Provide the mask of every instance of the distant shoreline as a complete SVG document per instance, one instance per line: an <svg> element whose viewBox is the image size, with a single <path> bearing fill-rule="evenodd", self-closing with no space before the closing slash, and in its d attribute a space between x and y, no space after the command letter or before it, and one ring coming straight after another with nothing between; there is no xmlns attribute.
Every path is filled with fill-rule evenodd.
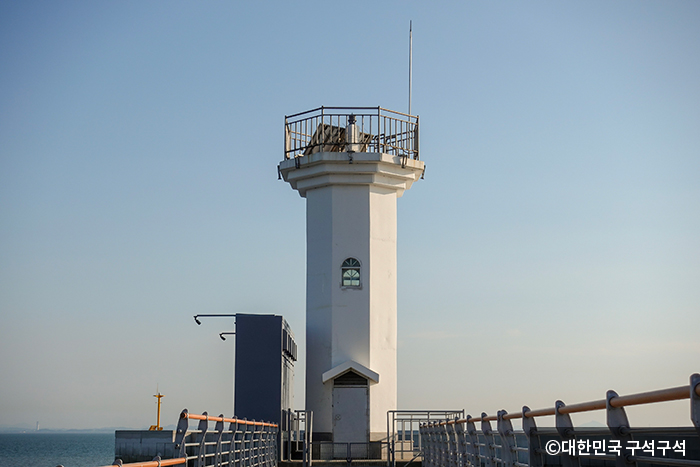
<svg viewBox="0 0 700 467"><path fill-rule="evenodd" d="M132 428L110 428L88 429L42 429L38 430L18 428L0 428L0 435L9 434L28 434L26 435L38 434L103 434L113 433L118 430L129 430Z"/></svg>

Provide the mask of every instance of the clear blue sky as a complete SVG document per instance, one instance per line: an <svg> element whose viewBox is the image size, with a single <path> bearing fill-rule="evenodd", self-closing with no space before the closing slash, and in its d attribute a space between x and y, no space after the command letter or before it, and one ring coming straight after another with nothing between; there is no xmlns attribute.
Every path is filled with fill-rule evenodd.
<svg viewBox="0 0 700 467"><path fill-rule="evenodd" d="M464 408L471 413L550 407L557 398L570 403L602 398L608 388L629 393L687 384L690 373L700 372L700 5L693 1L539 2L269 2L3 1L0 7L0 427L41 424L43 428L146 427L155 422L155 385L165 394L163 424L175 423L180 409L231 414L232 340L221 342L216 334L233 329L227 321L193 323L195 313L272 313L285 315L297 335L303 362L305 289L305 201L277 178L276 165L283 157L283 116L323 105L374 106L407 111L408 23L414 26L413 112L421 116L421 154L427 175L399 200L399 403L401 408ZM689 424L688 401L628 412L633 425ZM296 407L303 407L303 364L297 367ZM603 420L603 413L573 421Z"/></svg>

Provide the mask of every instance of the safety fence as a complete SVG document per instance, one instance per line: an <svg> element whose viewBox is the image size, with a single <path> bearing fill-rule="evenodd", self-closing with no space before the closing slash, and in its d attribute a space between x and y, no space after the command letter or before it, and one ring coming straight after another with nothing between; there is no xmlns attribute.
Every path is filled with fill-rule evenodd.
<svg viewBox="0 0 700 467"><path fill-rule="evenodd" d="M281 452L281 460L292 461L301 461L303 467L311 466L311 449L313 426L313 415L312 411L298 410L287 412L287 431L282 431L282 438L283 448Z"/></svg>
<svg viewBox="0 0 700 467"><path fill-rule="evenodd" d="M387 414L387 455L390 466L395 466L397 461L410 461L420 457L422 450L421 438L419 434L420 425L448 419L457 419L464 416L464 410L389 410Z"/></svg>
<svg viewBox="0 0 700 467"><path fill-rule="evenodd" d="M120 459L116 459L112 466L103 466L106 467L111 467L115 466L124 467L164 467L169 466L187 464L187 458L162 459L158 455L154 460L145 462L141 462L131 463L124 464Z"/></svg>
<svg viewBox="0 0 700 467"><path fill-rule="evenodd" d="M285 117L285 159L294 159L320 152L374 152L395 155L404 158L419 159L419 121L418 117L377 107L319 107L319 108Z"/></svg>
<svg viewBox="0 0 700 467"><path fill-rule="evenodd" d="M345 461L347 465L360 465L365 461L376 461L386 459L387 445L386 441L362 442L344 442L316 441L311 443L311 455L314 460L323 461Z"/></svg>
<svg viewBox="0 0 700 467"><path fill-rule="evenodd" d="M187 465L200 467L209 466L276 466L278 457L277 450L277 441L278 425L265 422L226 418L222 415L216 417L210 416L205 412L201 415L191 414L185 409L181 414L176 430L175 447L179 457L187 459ZM196 430L189 430L189 420L199 420ZM214 429L210 429L210 422L215 422Z"/></svg>
<svg viewBox="0 0 700 467"><path fill-rule="evenodd" d="M648 466L657 465L680 466L700 466L700 374L692 374L689 385L619 397L615 391L608 391L605 399L569 405L557 400L553 408L531 410L525 405L519 413L508 413L503 409L493 416L483 413L479 416L425 423L420 426L420 434L423 445L423 464L428 467L462 466L487 467L539 467L552 465L570 467L587 465L614 466ZM631 428L624 407L645 404L690 398L690 418L695 428ZM607 429L574 428L569 414L606 409ZM537 428L535 417L555 416L555 429ZM511 424L513 419L521 419L523 432L516 432ZM492 420L496 422L496 431L491 424Z"/></svg>
<svg viewBox="0 0 700 467"><path fill-rule="evenodd" d="M256 467L260 466L270 467L278 465L278 425L259 421L224 417L222 413L219 417L209 416L206 411L201 415L189 413L186 408L181 412L174 436L174 448L165 460L159 455L151 461L143 462L123 463L121 459L116 459L113 465L128 467L161 467L175 465L184 465L188 467L225 466ZM198 420L197 426L190 428L190 420Z"/></svg>

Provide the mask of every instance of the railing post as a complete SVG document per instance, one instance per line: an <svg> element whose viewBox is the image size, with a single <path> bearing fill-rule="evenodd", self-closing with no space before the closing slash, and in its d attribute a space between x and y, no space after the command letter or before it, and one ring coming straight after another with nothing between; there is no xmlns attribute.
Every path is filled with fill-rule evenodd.
<svg viewBox="0 0 700 467"><path fill-rule="evenodd" d="M432 459L433 465L440 466L441 458L441 441L439 433L439 427L437 422L431 422L430 429L431 443L433 446L432 452L433 451Z"/></svg>
<svg viewBox="0 0 700 467"><path fill-rule="evenodd" d="M257 467L257 466L261 465L260 462L261 455L260 454L261 449L260 448L261 443L260 442L260 436L259 425L255 424L256 420L253 420L254 423L252 427L253 429L252 446L253 448L252 465Z"/></svg>
<svg viewBox="0 0 700 467"><path fill-rule="evenodd" d="M272 426L263 426L263 444L265 447L265 454L264 465L269 466L273 466L273 458L276 454L276 436L273 436Z"/></svg>
<svg viewBox="0 0 700 467"><path fill-rule="evenodd" d="M435 467L440 466L441 455L441 451L440 438L438 429L439 429L437 422L433 422L429 427L430 432L431 446L432 455L431 456L431 465Z"/></svg>
<svg viewBox="0 0 700 467"><path fill-rule="evenodd" d="M240 456L239 461L241 466L247 466L250 464L249 461L249 426L245 417L243 421L241 433L241 439Z"/></svg>
<svg viewBox="0 0 700 467"><path fill-rule="evenodd" d="M202 415L206 418L199 421L198 427L199 435L198 442L199 442L197 458L197 467L204 467L205 465L206 443L206 438L208 427L208 414L205 410Z"/></svg>
<svg viewBox="0 0 700 467"><path fill-rule="evenodd" d="M447 462L447 447L445 426L436 421L435 427L437 439L439 450L437 461L439 466L442 467L446 466Z"/></svg>
<svg viewBox="0 0 700 467"><path fill-rule="evenodd" d="M481 464L481 458L480 449L478 441L478 434L473 421L471 415L467 415L467 433L468 433L470 442L468 450L472 459L472 465L479 467Z"/></svg>
<svg viewBox="0 0 700 467"><path fill-rule="evenodd" d="M305 411L305 423L304 446L304 467L311 466L313 461L311 449L312 443L312 439L313 415L313 411Z"/></svg>
<svg viewBox="0 0 700 467"><path fill-rule="evenodd" d="M273 464L273 460L277 453L276 450L277 437L273 433L273 426L263 426L263 443L265 447L265 465L271 467Z"/></svg>
<svg viewBox="0 0 700 467"><path fill-rule="evenodd" d="M440 466L441 458L441 451L442 449L441 444L441 440L439 430L439 426L437 422L433 422L430 428L430 432L432 448L432 466Z"/></svg>
<svg viewBox="0 0 700 467"><path fill-rule="evenodd" d="M458 453L456 437L456 433L454 428L454 424L445 424L447 439L448 456L449 464L454 467L458 466L457 459Z"/></svg>
<svg viewBox="0 0 700 467"><path fill-rule="evenodd" d="M288 449L287 454L288 460L292 461L292 454L295 445L293 440L296 440L298 447L299 435L298 436L299 429L300 417L298 413L293 410L289 410L289 419L287 439L288 439Z"/></svg>
<svg viewBox="0 0 700 467"><path fill-rule="evenodd" d="M415 153L414 158L415 160L419 160L420 156L419 155L419 118L420 117L416 116L415 128L414 133L414 137Z"/></svg>
<svg viewBox="0 0 700 467"><path fill-rule="evenodd" d="M697 392L697 390L700 386L700 374L695 373L690 376L690 394L691 416L691 420L695 427L699 437L700 437L700 397Z"/></svg>
<svg viewBox="0 0 700 467"><path fill-rule="evenodd" d="M393 426L394 412L390 410L387 413L387 467L394 467L394 462L392 452L395 446L394 434Z"/></svg>
<svg viewBox="0 0 700 467"><path fill-rule="evenodd" d="M426 461L427 455L427 450L425 444L425 438L424 433L423 424L419 424L419 437L422 441L422 445L423 447L421 451L423 455L423 459L422 461L423 465L427 466L428 462ZM389 442L388 444L387 442L387 454L388 460L387 465L390 466Z"/></svg>
<svg viewBox="0 0 700 467"><path fill-rule="evenodd" d="M244 444L244 434L241 428L241 426L237 419L235 426L234 439L234 453L233 451L234 459L234 465L242 465L242 461ZM245 425L242 426L245 427Z"/></svg>
<svg viewBox="0 0 700 467"><path fill-rule="evenodd" d="M270 429L272 433L272 441L274 445L276 445L279 438L277 434L279 433L279 425L277 428L271 427L270 428ZM274 450L271 454L273 455L270 459L270 465L276 465L277 463L275 457L274 459Z"/></svg>
<svg viewBox="0 0 700 467"><path fill-rule="evenodd" d="M258 430L258 425L255 424L256 420L253 420L251 446L252 450L251 461L251 465L258 467L259 464L260 450L260 444L259 440L260 438Z"/></svg>
<svg viewBox="0 0 700 467"><path fill-rule="evenodd" d="M229 447L227 453L227 457L225 460L228 466L232 466L235 465L235 454L236 432L236 425L237 425L235 421L231 421L229 425L229 430L225 434L225 441L227 441Z"/></svg>
<svg viewBox="0 0 700 467"><path fill-rule="evenodd" d="M433 422L428 425L428 434L430 441L430 465L434 467L438 466L440 462L440 439L438 435L437 426L437 422Z"/></svg>
<svg viewBox="0 0 700 467"><path fill-rule="evenodd" d="M269 466L272 464L268 463L272 460L272 456L270 454L270 448L274 446L272 438L271 440L270 431L271 427L266 426L262 424L261 429L260 437L261 441L262 460L261 464L265 466ZM274 451L273 454L277 454Z"/></svg>
<svg viewBox="0 0 700 467"><path fill-rule="evenodd" d="M511 421L502 417L508 413L504 410L497 411L497 430L500 434L502 450L502 457L505 465L509 467L514 465L515 461L517 458L517 452L515 449L515 436Z"/></svg>
<svg viewBox="0 0 700 467"><path fill-rule="evenodd" d="M562 439L562 450L560 454L563 467L579 467L579 458L569 455L563 448L565 440L575 444L575 431L569 414L561 413L560 409L566 405L561 400L557 400L555 404L555 425L558 432Z"/></svg>
<svg viewBox="0 0 700 467"><path fill-rule="evenodd" d="M430 454L429 442L430 444L429 436L427 430L427 424L421 423L419 426L419 436L421 440L422 449L423 457L423 465L426 467L431 467Z"/></svg>
<svg viewBox="0 0 700 467"><path fill-rule="evenodd" d="M187 417L188 412L185 408L181 413L176 429L175 446L176 457L186 457L186 437L188 429L189 421Z"/></svg>
<svg viewBox="0 0 700 467"><path fill-rule="evenodd" d="M275 465L277 446L278 435L280 432L279 427L275 428L272 426L268 426L267 430L269 441L269 446L268 453L269 453L267 465L271 467Z"/></svg>
<svg viewBox="0 0 700 467"><path fill-rule="evenodd" d="M257 458L258 460L257 465L266 465L266 454L267 448L265 436L266 428L264 425L259 425L258 434L258 454Z"/></svg>
<svg viewBox="0 0 700 467"><path fill-rule="evenodd" d="M445 423L441 423L444 447L444 461L443 466L451 466L452 464L451 460L452 456L452 446L451 437L450 432L451 434L451 429L449 425Z"/></svg>
<svg viewBox="0 0 700 467"><path fill-rule="evenodd" d="M253 454L252 465L256 466L260 465L260 433L258 429L260 425L256 425L254 419L253 421Z"/></svg>
<svg viewBox="0 0 700 467"><path fill-rule="evenodd" d="M285 135L284 160L289 159L289 154L291 143L289 126L288 125L288 119L286 115L285 117Z"/></svg>
<svg viewBox="0 0 700 467"><path fill-rule="evenodd" d="M467 460L467 442L463 423L459 423L455 422L455 434L457 439L458 455L458 466L464 466Z"/></svg>
<svg viewBox="0 0 700 467"><path fill-rule="evenodd" d="M272 457L269 452L271 447L277 446L272 441L268 435L270 434L269 428L272 428L261 424L260 440L261 446L262 461L262 465L268 466L268 459L271 459ZM274 452L272 454L276 455L278 453Z"/></svg>
<svg viewBox="0 0 700 467"><path fill-rule="evenodd" d="M488 467L492 465L495 466L496 464L495 445L492 428L490 422L484 419L488 416L486 413L482 412L481 417L481 427L482 433L484 437L487 450L488 458L486 465Z"/></svg>
<svg viewBox="0 0 700 467"><path fill-rule="evenodd" d="M320 152L323 152L324 148L325 140L325 131L321 131L320 134ZM320 120L321 122L319 128L323 128L325 124L325 115L324 106L321 106L321 116Z"/></svg>
<svg viewBox="0 0 700 467"><path fill-rule="evenodd" d="M636 466L636 462L628 461L627 456L622 455L622 450L627 443L633 439L629 429L629 422L623 407L613 407L610 402L619 395L615 391L609 390L606 394L606 422L612 433L613 438L621 443L621 453L616 458L615 463L616 467Z"/></svg>
<svg viewBox="0 0 700 467"><path fill-rule="evenodd" d="M220 413L219 417L222 421L217 421L214 430L217 434L216 444L215 449L215 465L221 465L222 459L222 439L224 427L224 423L223 421L224 415Z"/></svg>
<svg viewBox="0 0 700 467"><path fill-rule="evenodd" d="M269 437L269 427L261 424L259 437L260 439L260 452L261 461L258 463L261 465L268 466L268 459L271 459L269 448L272 447L272 441Z"/></svg>
<svg viewBox="0 0 700 467"><path fill-rule="evenodd" d="M522 424L523 430L528 440L528 461L529 467L544 467L544 462L539 435L534 417L528 417L527 414L530 410L528 406L523 406L522 411Z"/></svg>
<svg viewBox="0 0 700 467"><path fill-rule="evenodd" d="M246 465L250 466L254 466L254 461L253 463L255 452L255 424L247 424L246 426L247 444L246 461ZM254 423L254 420L250 420L253 422Z"/></svg>

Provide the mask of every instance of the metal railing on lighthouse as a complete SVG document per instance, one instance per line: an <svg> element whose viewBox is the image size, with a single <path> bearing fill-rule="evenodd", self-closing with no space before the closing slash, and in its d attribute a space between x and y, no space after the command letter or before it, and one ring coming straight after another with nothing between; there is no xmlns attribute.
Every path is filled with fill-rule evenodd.
<svg viewBox="0 0 700 467"><path fill-rule="evenodd" d="M389 110L381 107L322 107L285 117L285 138L284 151L285 159L294 159L320 152L368 152L383 153L411 159L419 160L419 117Z"/></svg>

